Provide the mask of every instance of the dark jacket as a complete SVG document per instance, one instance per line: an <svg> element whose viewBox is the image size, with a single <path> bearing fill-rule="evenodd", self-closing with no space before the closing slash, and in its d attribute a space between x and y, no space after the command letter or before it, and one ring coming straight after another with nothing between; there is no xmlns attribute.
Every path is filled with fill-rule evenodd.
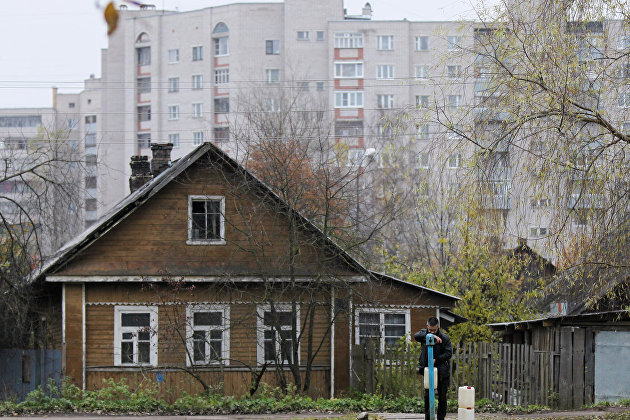
<svg viewBox="0 0 630 420"><path fill-rule="evenodd" d="M449 337L439 329L435 335L441 338L442 342L433 346L433 357L435 360L435 365L438 369L438 375L442 378L450 377L450 360L452 356L452 345ZM427 329L422 329L414 335L414 339L422 344L422 347L419 362L419 366L420 372L423 372L424 368L428 366L428 349L426 345Z"/></svg>

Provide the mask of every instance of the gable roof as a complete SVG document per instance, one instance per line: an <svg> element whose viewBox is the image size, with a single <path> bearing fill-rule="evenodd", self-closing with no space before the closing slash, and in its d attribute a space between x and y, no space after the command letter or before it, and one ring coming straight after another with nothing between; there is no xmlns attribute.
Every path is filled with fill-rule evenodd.
<svg viewBox="0 0 630 420"><path fill-rule="evenodd" d="M243 176L264 194L264 198L271 200L282 208L289 210L290 206L283 200L268 186L226 153L212 143L206 142L175 162L167 169L119 202L94 224L59 249L56 253L43 263L41 267L31 275L31 282L51 274L68 263L83 250L88 247L124 220L166 186L175 178L196 162L203 156L210 155L213 160L220 163L234 172ZM392 281L406 286L410 286L454 300L459 300L459 298L441 292L368 270L297 210L292 209L299 218L303 227L319 238L326 247L340 257L347 266L373 279Z"/></svg>

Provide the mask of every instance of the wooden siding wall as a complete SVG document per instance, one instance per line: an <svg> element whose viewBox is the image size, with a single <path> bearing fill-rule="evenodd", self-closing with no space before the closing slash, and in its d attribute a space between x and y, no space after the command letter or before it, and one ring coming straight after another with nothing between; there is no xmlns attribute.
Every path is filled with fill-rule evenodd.
<svg viewBox="0 0 630 420"><path fill-rule="evenodd" d="M227 366L200 368L200 375L214 386L222 384L225 394L242 394L248 391L251 378L248 366L255 369L257 364L256 304L243 302L232 298L247 296L251 299L262 295L263 288L259 285L244 285L239 292L216 285L196 285L194 289L169 293L169 287L142 288L139 284L86 284L86 365L88 390L100 387L103 379L112 378L116 380L126 377L134 384L146 384L155 383L155 371L164 372L164 383L158 384L161 389L168 389L172 385L175 397L183 392L201 392L201 386L188 374L177 371L177 367L186 367L186 353L185 344L178 334L185 334L186 302L223 303L230 305L230 361ZM158 367L144 370L127 367L114 367L114 307L118 305L156 304L158 308ZM316 305L312 347L317 348L323 339L324 343L314 360L314 370L312 374L312 395L328 397L330 380L330 335L327 329L330 318L329 300ZM305 330L300 349L301 365L306 365L308 346L307 334ZM270 367L262 380L273 386L277 385L276 372ZM306 321L306 306L301 306L300 311L301 318L300 322L303 327Z"/></svg>
<svg viewBox="0 0 630 420"><path fill-rule="evenodd" d="M82 387L83 383L83 284L65 284L65 314L66 318L65 329L65 344L62 348L62 372L68 378L77 386Z"/></svg>
<svg viewBox="0 0 630 420"><path fill-rule="evenodd" d="M69 265L55 274L62 275L157 275L168 273L174 276L183 275L257 275L268 274L277 275L288 274L288 221L277 205L261 205L261 199L255 195L250 186L239 185L239 179L199 162L186 171L110 231L76 257ZM226 220L225 229L226 245L187 245L188 213L188 195L201 195L224 196ZM315 273L354 274L310 235L302 232L299 236L300 252L296 258L297 274L308 275Z"/></svg>

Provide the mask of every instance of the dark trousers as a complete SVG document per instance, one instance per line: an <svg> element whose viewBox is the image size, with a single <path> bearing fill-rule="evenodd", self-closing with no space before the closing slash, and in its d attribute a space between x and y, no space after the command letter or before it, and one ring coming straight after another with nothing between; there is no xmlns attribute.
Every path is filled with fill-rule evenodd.
<svg viewBox="0 0 630 420"><path fill-rule="evenodd" d="M450 379L450 375L445 377L439 377L437 391L436 396L439 402L438 405L436 415L437 420L444 420L447 412L447 393L449 385ZM424 396L425 412L425 419L429 420L429 410L430 406L429 399L429 390L425 390Z"/></svg>

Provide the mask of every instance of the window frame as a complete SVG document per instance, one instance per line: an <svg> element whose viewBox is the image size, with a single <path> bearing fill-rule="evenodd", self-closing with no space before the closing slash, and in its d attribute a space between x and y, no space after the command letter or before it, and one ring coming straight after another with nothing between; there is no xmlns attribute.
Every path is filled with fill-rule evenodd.
<svg viewBox="0 0 630 420"><path fill-rule="evenodd" d="M394 49L394 35L377 35L377 50L380 51L390 51Z"/></svg>
<svg viewBox="0 0 630 420"><path fill-rule="evenodd" d="M348 78L351 79L364 78L364 63L359 61L335 61L334 64L334 77L340 79ZM348 76L344 75L343 67L347 65L354 66L355 70L355 76Z"/></svg>
<svg viewBox="0 0 630 420"><path fill-rule="evenodd" d="M455 152L450 154L449 153L447 165L449 169L458 169L462 168L462 154L459 152Z"/></svg>
<svg viewBox="0 0 630 420"><path fill-rule="evenodd" d="M415 80L427 80L429 77L430 66L425 64L418 64L414 65L414 76Z"/></svg>
<svg viewBox="0 0 630 420"><path fill-rule="evenodd" d="M192 118L203 118L203 102L196 102L191 104L192 106Z"/></svg>
<svg viewBox="0 0 630 420"><path fill-rule="evenodd" d="M203 46L201 45L194 45L196 46L192 46L192 61L195 62L199 61L203 61Z"/></svg>
<svg viewBox="0 0 630 420"><path fill-rule="evenodd" d="M377 64L376 67L376 79L379 80L391 80L395 79L395 68L394 64Z"/></svg>
<svg viewBox="0 0 630 420"><path fill-rule="evenodd" d="M179 83L180 79L177 75L176 77L169 77L168 80L168 93L175 93L179 92Z"/></svg>
<svg viewBox="0 0 630 420"><path fill-rule="evenodd" d="M459 35L449 35L446 37L447 45L447 50L450 51L458 51L462 49L461 45L463 40L463 36Z"/></svg>
<svg viewBox="0 0 630 420"><path fill-rule="evenodd" d="M193 136L193 145L198 145L202 144L205 140L205 136L203 131L194 131L192 132ZM197 142L197 135L199 135L201 141Z"/></svg>
<svg viewBox="0 0 630 420"><path fill-rule="evenodd" d="M429 51L430 46L429 41L429 36L423 35L417 35L419 36L415 36L415 51L420 52L425 51ZM423 46L423 40L426 41L426 48L422 48Z"/></svg>
<svg viewBox="0 0 630 420"><path fill-rule="evenodd" d="M359 306L355 308L354 319L354 327L355 345L360 345L360 334L359 313L379 313L379 329L380 335L379 340L381 353L384 353L385 349L385 327L384 318L385 314L405 314L405 336L407 341L410 341L411 331L411 323L410 308L390 308L368 307Z"/></svg>
<svg viewBox="0 0 630 420"><path fill-rule="evenodd" d="M259 304L256 309L257 313L256 312L257 323L256 327L257 333L257 361L259 365L266 363L264 351L264 333L266 330L264 323L264 312L271 311L271 304ZM274 305L276 312L287 312L292 313L292 305L289 303L275 303ZM296 336L299 337L301 328L300 306L299 303L296 307L295 317L297 321L296 324ZM282 351L278 337L278 331L272 328L268 328L275 332L275 340L278 345L276 348L276 354ZM297 364L300 365L301 353L301 344L298 339L298 352L297 350L298 358ZM284 331L291 331L291 324L286 328L280 328ZM282 365L285 365L283 358Z"/></svg>
<svg viewBox="0 0 630 420"><path fill-rule="evenodd" d="M186 245L226 245L225 234L225 196L211 195L188 195L188 231ZM207 239L193 238L192 235L193 224L192 211L192 205L193 201L202 201L200 200L209 201L220 201L220 214L219 223L220 239Z"/></svg>
<svg viewBox="0 0 630 420"><path fill-rule="evenodd" d="M220 57L229 55L229 36L223 36L219 37L213 37L214 57Z"/></svg>
<svg viewBox="0 0 630 420"><path fill-rule="evenodd" d="M172 105L168 105L168 120L171 121L179 120L180 112L180 108L178 104L174 104Z"/></svg>
<svg viewBox="0 0 630 420"><path fill-rule="evenodd" d="M192 90L199 90L203 89L203 75L201 74L195 74L191 75L191 85Z"/></svg>
<svg viewBox="0 0 630 420"><path fill-rule="evenodd" d="M189 304L186 308L186 346L187 350L186 359L186 366L229 365L230 349L230 306L226 304ZM213 329L208 326L200 326L194 329L194 314L200 312L220 312L223 321L221 333L221 360L217 361L211 361L209 350L205 355L205 361L199 362L194 360L194 338L193 333L197 330L211 331Z"/></svg>
<svg viewBox="0 0 630 420"><path fill-rule="evenodd" d="M179 63L180 61L179 53L179 49L178 48L176 49L168 49L167 56L168 54L168 64L172 64ZM175 57L172 56L174 55Z"/></svg>
<svg viewBox="0 0 630 420"><path fill-rule="evenodd" d="M278 68L267 68L269 69L265 69L265 77L266 83L270 84L275 83L279 83L280 81L280 69ZM277 78L274 79L271 75L276 74Z"/></svg>
<svg viewBox="0 0 630 420"><path fill-rule="evenodd" d="M169 143L173 144L173 148L179 148L180 146L180 134L178 133L169 133L168 136Z"/></svg>
<svg viewBox="0 0 630 420"><path fill-rule="evenodd" d="M334 34L334 48L344 49L355 48L363 48L363 32L340 32Z"/></svg>
<svg viewBox="0 0 630 420"><path fill-rule="evenodd" d="M296 36L297 41L310 41L310 31L297 31Z"/></svg>
<svg viewBox="0 0 630 420"><path fill-rule="evenodd" d="M227 68L218 68L214 70L214 81L216 85L226 84L229 83L229 67Z"/></svg>
<svg viewBox="0 0 630 420"><path fill-rule="evenodd" d="M158 362L158 337L157 333L158 321L158 307L154 305L146 306L118 305L114 307L114 366L157 366ZM133 343L134 349L133 357L136 361L138 357L138 344L137 335L139 327L122 327L122 313L146 313L150 313L149 332L150 336L149 343L149 354L150 358L148 363L122 363L122 333L134 333Z"/></svg>
<svg viewBox="0 0 630 420"><path fill-rule="evenodd" d="M269 40L265 40L265 54L268 55L279 55L280 53L280 40L276 39L273 39Z"/></svg>
<svg viewBox="0 0 630 420"><path fill-rule="evenodd" d="M377 94L377 109L381 110L386 109L393 109L394 107L394 94Z"/></svg>
<svg viewBox="0 0 630 420"><path fill-rule="evenodd" d="M355 91L334 91L334 106L336 109L349 108L363 108L364 104L363 99L363 91L353 90ZM347 105L343 105L343 96L347 94L347 103L355 102L353 104ZM338 98L342 98L339 104L338 102ZM354 95L354 101L350 100Z"/></svg>

